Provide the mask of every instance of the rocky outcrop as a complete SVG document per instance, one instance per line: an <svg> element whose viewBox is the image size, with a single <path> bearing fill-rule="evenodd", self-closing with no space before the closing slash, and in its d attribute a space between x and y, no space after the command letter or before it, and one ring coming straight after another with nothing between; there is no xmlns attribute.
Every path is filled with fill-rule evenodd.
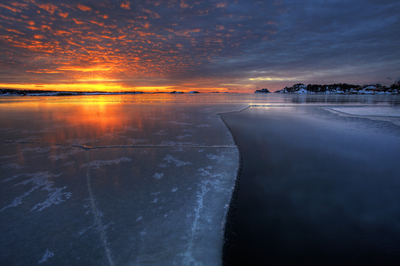
<svg viewBox="0 0 400 266"><path fill-rule="evenodd" d="M270 91L266 88L264 88L260 90L257 90L253 93L270 93Z"/></svg>

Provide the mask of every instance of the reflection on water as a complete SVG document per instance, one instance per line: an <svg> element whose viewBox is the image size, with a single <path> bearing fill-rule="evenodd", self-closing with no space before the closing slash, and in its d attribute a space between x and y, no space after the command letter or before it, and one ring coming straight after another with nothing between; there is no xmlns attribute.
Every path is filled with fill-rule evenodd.
<svg viewBox="0 0 400 266"><path fill-rule="evenodd" d="M237 207L231 229L237 237L230 238L226 261L231 265L281 265L285 262L296 263L300 261L321 265L328 263L336 265L345 262L357 263L400 262L400 181L398 171L398 160L400 156L400 127L390 122L371 120L366 118L341 116L317 107L276 107L274 108L252 108L237 114L223 115L224 119L233 131L243 154L243 166L237 198Z"/></svg>
<svg viewBox="0 0 400 266"><path fill-rule="evenodd" d="M91 146L118 145L134 145L191 144L196 143L200 145L219 144L228 144L226 135L215 134L212 139L199 141L209 131L211 127L222 123L217 116L208 117L209 113L216 112L204 105L199 106L194 100L189 104L185 102L175 104L159 102L154 104L152 97L146 102L129 102L122 96L117 97L91 96L93 98L81 97L41 97L35 102L29 101L25 102L23 97L19 97L19 102L13 96L11 101L0 104L0 136L1 140L30 141L45 143L65 143Z"/></svg>
<svg viewBox="0 0 400 266"><path fill-rule="evenodd" d="M188 135L198 135L207 133L207 127L200 127L205 123L208 127L212 125L204 122L204 117L193 111L195 105L205 106L200 111L207 112L207 104L229 107L234 104L249 105L266 104L271 105L307 103L312 104L336 105L349 103L356 105L368 103L392 106L400 103L400 96L356 95L293 95L271 94L186 94L182 95L166 94L143 94L139 95L116 95L49 97L0 97L1 139L6 140L31 141L53 143L70 143L90 145L131 145L140 143L149 145L161 143L161 135L169 134L181 139L172 138L168 141L177 141L188 143L193 142ZM221 140L225 136L213 136ZM182 119L186 121L186 125L182 123ZM177 111L171 112L171 107ZM166 141L164 137L162 141Z"/></svg>

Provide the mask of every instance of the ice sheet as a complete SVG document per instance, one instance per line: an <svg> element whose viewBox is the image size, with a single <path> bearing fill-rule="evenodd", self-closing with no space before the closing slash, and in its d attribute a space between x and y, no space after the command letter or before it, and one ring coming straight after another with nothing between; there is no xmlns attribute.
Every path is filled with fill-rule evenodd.
<svg viewBox="0 0 400 266"><path fill-rule="evenodd" d="M31 149L18 155L24 158L24 163L16 163L11 168L7 163L2 165L5 172L2 176L1 189L2 243L8 243L2 247L2 261L26 263L39 261L46 252L54 255L47 258L52 264L77 263L96 265L107 264L177 264L199 263L210 264L220 260L222 243L223 226L227 207L236 175L238 156L236 148L202 148L188 147L178 151L171 148L120 148L85 150L76 148L52 147L49 151L37 153L46 146L30 145ZM52 152L58 150L65 156L49 164L45 163Z"/></svg>
<svg viewBox="0 0 400 266"><path fill-rule="evenodd" d="M148 264L181 265L196 264L211 265L220 263L225 219L238 170L238 151L228 130L217 113L242 109L243 105L223 106L204 104L190 105L124 104L104 103L100 104L66 103L51 104L47 103L34 108L27 103L2 108L1 119L0 189L1 243L0 264L54 264L115 265Z"/></svg>

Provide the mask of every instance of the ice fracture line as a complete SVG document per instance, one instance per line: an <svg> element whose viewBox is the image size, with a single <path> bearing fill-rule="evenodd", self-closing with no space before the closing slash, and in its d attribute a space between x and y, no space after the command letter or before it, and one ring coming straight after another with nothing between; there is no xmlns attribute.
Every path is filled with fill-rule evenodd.
<svg viewBox="0 0 400 266"><path fill-rule="evenodd" d="M95 220L96 223L99 229L102 240L108 260L110 265L113 266L114 264L112 260L111 253L111 252L108 247L108 243L107 242L103 225L98 211L95 202L92 192L91 188L90 179L89 155L88 151L86 152L87 168L86 175L87 179L87 183L89 192L92 210Z"/></svg>

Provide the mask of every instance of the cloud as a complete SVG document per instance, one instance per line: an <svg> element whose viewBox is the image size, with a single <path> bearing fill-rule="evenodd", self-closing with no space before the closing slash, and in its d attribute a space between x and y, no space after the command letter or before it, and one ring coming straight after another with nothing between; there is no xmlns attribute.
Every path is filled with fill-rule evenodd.
<svg viewBox="0 0 400 266"><path fill-rule="evenodd" d="M128 1L126 2L120 4L120 5L123 9L130 10L130 2Z"/></svg>
<svg viewBox="0 0 400 266"><path fill-rule="evenodd" d="M260 1L169 1L163 2L154 0L142 1L65 1L57 0L50 3L13 1L0 4L0 65L4 70L0 75L3 82L73 82L79 80L117 80L128 86L183 86L189 83L199 87L217 87L228 83L231 90L273 86L277 88L298 82L311 83L347 82L352 83L373 83L391 76L397 76L400 71L400 3L396 1L359 0L351 1L314 1L296 0L278 1L274 0Z"/></svg>
<svg viewBox="0 0 400 266"><path fill-rule="evenodd" d="M77 7L78 8L83 11L91 11L91 8L87 6L80 4L78 4Z"/></svg>

